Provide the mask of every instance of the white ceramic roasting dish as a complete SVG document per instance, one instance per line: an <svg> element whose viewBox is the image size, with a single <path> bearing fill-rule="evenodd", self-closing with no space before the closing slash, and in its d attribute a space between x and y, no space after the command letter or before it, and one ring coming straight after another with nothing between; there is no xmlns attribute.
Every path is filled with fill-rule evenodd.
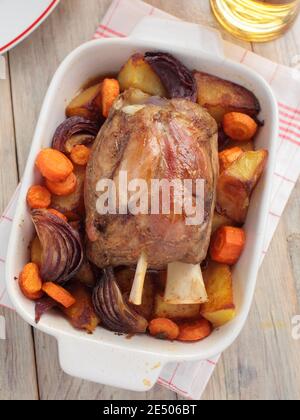
<svg viewBox="0 0 300 420"><path fill-rule="evenodd" d="M246 321L253 298L260 261L271 188L272 170L274 162L278 121L276 101L269 87L261 77L244 66L225 59L222 53L222 41L217 32L195 25L174 21L169 22L153 18L145 18L128 39L109 39L92 41L79 47L66 58L57 71L48 90L40 115L23 179L20 196L9 245L6 279L9 295L17 311L23 319L40 330L55 337L58 342L60 363L63 370L71 375L95 382L138 391L148 390L154 385L164 365L169 362L202 360L217 355L230 346L240 333ZM28 261L28 245L33 235L33 227L26 204L26 194L29 187L41 179L34 167L35 159L41 148L49 147L56 127L64 120L66 105L86 81L101 74L117 72L125 61L135 52L144 52L155 50L165 51L175 55L191 69L198 69L240 84L254 92L260 102L262 109L261 118L265 120L265 126L261 129L256 142L257 148L266 148L269 152L269 158L266 170L253 195L246 224L247 244L242 257L234 269L234 285L237 316L232 322L216 331L208 338L200 342L189 344L157 340L145 335L126 338L100 328L92 335L75 330L63 317L53 313L46 314L37 326L34 321L34 304L25 298L19 290L18 282L14 280Z"/></svg>

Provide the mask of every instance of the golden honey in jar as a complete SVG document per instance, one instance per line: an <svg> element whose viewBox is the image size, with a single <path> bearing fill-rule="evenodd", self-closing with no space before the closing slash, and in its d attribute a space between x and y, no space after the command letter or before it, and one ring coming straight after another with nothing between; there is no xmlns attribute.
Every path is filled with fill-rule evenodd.
<svg viewBox="0 0 300 420"><path fill-rule="evenodd" d="M300 9L300 0L269 0L265 1L251 0L210 0L212 9L219 23L231 34L241 39L251 42L263 42L270 41L277 38L285 32L293 23Z"/></svg>

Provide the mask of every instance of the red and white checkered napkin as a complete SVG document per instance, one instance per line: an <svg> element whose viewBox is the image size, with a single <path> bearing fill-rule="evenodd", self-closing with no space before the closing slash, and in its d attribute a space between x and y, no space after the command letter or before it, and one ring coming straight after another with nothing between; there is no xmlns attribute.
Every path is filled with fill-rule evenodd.
<svg viewBox="0 0 300 420"><path fill-rule="evenodd" d="M264 247L262 251L262 260L267 250L289 197L300 173L300 72L277 64L233 44L225 42L225 54L230 58L236 61L241 62L252 68L262 75L271 85L279 103L280 115L280 132L278 140L278 156L273 181L273 190ZM168 19L175 18L138 0L114 0L96 33L95 38L125 37L129 35L135 26L143 17L151 15ZM191 399L200 399L218 360L217 356L214 360L207 360L199 362L170 364L163 371L158 383ZM7 243L18 193L16 194L1 220L0 229L0 304L8 307L12 306L5 291L4 278L4 267Z"/></svg>

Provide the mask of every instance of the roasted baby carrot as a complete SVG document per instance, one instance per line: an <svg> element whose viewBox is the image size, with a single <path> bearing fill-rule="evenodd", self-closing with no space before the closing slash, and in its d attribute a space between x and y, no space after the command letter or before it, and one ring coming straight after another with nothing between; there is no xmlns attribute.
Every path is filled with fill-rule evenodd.
<svg viewBox="0 0 300 420"><path fill-rule="evenodd" d="M149 331L151 335L157 338L162 339L170 340L174 340L178 337L179 333L179 328L177 324L169 319L165 318L157 318L152 320L149 324Z"/></svg>
<svg viewBox="0 0 300 420"><path fill-rule="evenodd" d="M243 154L243 150L239 147L232 147L234 148L227 149L219 153L220 173L222 172L230 166L237 158Z"/></svg>
<svg viewBox="0 0 300 420"><path fill-rule="evenodd" d="M75 299L67 290L60 286L52 282L48 282L43 284L42 289L47 295L60 304L64 307L67 308L71 307L76 301Z"/></svg>
<svg viewBox="0 0 300 420"><path fill-rule="evenodd" d="M87 147L83 145L77 145L73 147L71 151L70 157L73 163L78 165L81 166L85 166L88 162L90 154L90 149Z"/></svg>
<svg viewBox="0 0 300 420"><path fill-rule="evenodd" d="M65 181L72 172L74 168L72 163L64 154L59 151L54 149L49 148L41 151L38 155L36 161L36 165L39 170L44 177L48 180L52 182L60 182Z"/></svg>
<svg viewBox="0 0 300 420"><path fill-rule="evenodd" d="M51 203L51 195L48 189L44 187L39 185L36 185L31 187L28 191L27 196L27 200L28 206L32 209L45 209L49 207Z"/></svg>
<svg viewBox="0 0 300 420"><path fill-rule="evenodd" d="M77 184L77 179L76 175L72 172L67 178L67 179L61 182L54 182L47 180L46 179L46 184L47 188L51 191L52 194L59 196L67 196L71 194L76 190Z"/></svg>
<svg viewBox="0 0 300 420"><path fill-rule="evenodd" d="M21 290L25 297L31 300L36 300L42 297L43 293L42 288L42 280L39 273L39 269L36 263L28 263L23 269L19 277L19 285Z"/></svg>
<svg viewBox="0 0 300 420"><path fill-rule="evenodd" d="M243 251L245 245L246 239L245 231L243 229L229 226L223 226L218 229L213 235L211 240L210 251L210 255L213 261L230 265L232 265L236 263L240 257Z"/></svg>
<svg viewBox="0 0 300 420"><path fill-rule="evenodd" d="M118 80L114 79L104 79L104 80L102 84L102 110L103 116L107 118L109 114L111 108L115 100L119 95L120 93L120 86Z"/></svg>
<svg viewBox="0 0 300 420"><path fill-rule="evenodd" d="M189 342L199 341L209 336L212 332L212 325L206 319L202 318L203 319L192 321L186 321L179 323L179 334L177 339L180 341Z"/></svg>
<svg viewBox="0 0 300 420"><path fill-rule="evenodd" d="M67 217L65 215L58 211L54 209L48 209L48 213L49 212L54 215L58 217L66 222L68 221Z"/></svg>
<svg viewBox="0 0 300 420"><path fill-rule="evenodd" d="M226 114L225 115L223 121L223 128L225 133L232 139L238 141L250 141L255 135L257 131L258 127L257 123L251 117L246 114L235 112L231 112Z"/></svg>

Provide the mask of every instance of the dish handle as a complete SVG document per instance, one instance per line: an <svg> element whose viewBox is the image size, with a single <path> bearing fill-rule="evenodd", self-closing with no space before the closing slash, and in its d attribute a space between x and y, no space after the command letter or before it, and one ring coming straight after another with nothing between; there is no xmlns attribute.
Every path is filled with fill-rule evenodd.
<svg viewBox="0 0 300 420"><path fill-rule="evenodd" d="M158 356L137 352L131 349L126 350L117 347L107 346L103 343L89 340L79 340L71 336L59 336L58 341L59 357L61 368L68 374L75 377L98 383L125 389L135 391L143 392L148 391L156 384L163 366L167 361Z"/></svg>
<svg viewBox="0 0 300 420"><path fill-rule="evenodd" d="M189 50L200 51L204 54L217 58L224 59L224 46L222 36L218 30L198 24L190 23L178 20L177 19L169 20L153 17L145 17L137 25L131 34L131 37L146 41L157 41Z"/></svg>

